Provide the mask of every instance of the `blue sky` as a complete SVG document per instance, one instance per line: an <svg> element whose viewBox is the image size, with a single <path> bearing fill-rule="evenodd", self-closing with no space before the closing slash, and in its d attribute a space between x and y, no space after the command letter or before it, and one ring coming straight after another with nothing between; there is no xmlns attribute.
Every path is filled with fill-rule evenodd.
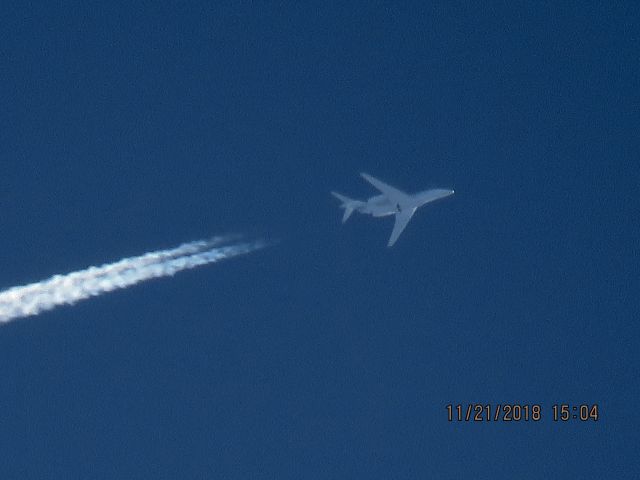
<svg viewBox="0 0 640 480"><path fill-rule="evenodd" d="M487 2L300 4L126 2L31 5L11 1L0 6L4 26L0 33L0 176L2 288L225 232L281 240L274 248L117 292L0 328L0 477L18 478L638 478L638 314L638 6L633 2L576 4ZM455 188L455 196L420 210L392 250L385 247L393 221L356 216L343 226L331 189L362 198L375 192L357 175L362 170L409 191L432 187ZM541 422L483 423L447 422L446 404L541 404ZM553 422L552 404L599 404L599 422Z"/></svg>

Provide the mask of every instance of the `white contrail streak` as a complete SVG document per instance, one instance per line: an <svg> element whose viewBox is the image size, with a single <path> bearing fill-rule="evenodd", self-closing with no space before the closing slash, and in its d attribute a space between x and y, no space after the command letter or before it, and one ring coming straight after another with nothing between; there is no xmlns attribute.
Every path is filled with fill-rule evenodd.
<svg viewBox="0 0 640 480"><path fill-rule="evenodd" d="M19 318L38 314L64 304L73 304L78 301L118 289L125 288L149 279L174 275L177 272L216 262L220 260L247 253L266 246L265 242L259 241L233 244L222 246L222 244L239 237L216 237L211 239L182 244L176 248L148 253L140 256L127 258L114 263L61 275L56 275L46 280L31 284L11 288L0 292L0 324Z"/></svg>

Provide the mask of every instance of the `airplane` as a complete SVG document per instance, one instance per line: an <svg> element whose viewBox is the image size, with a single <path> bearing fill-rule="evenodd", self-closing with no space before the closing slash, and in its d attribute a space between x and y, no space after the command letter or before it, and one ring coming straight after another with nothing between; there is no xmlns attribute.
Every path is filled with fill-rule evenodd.
<svg viewBox="0 0 640 480"><path fill-rule="evenodd" d="M366 173L360 173L362 177L382 193L372 197L365 201L352 199L336 192L330 193L342 202L341 208L344 209L342 220L343 225L354 211L379 217L395 215L395 223L387 247L393 246L417 209L423 205L454 194L454 190L444 189L431 189L412 194L408 194L377 179Z"/></svg>

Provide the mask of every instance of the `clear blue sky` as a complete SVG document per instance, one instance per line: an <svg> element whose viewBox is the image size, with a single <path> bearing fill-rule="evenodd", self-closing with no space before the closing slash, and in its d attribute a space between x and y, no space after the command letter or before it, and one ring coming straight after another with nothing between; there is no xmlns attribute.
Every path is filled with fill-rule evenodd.
<svg viewBox="0 0 640 480"><path fill-rule="evenodd" d="M639 478L638 370L639 120L638 2L478 2L448 2L382 3L124 2L2 2L0 38L0 289L229 231L282 240L274 248L101 297L0 327L0 478L280 478L284 479L371 478ZM454 196L419 211L393 249L386 248L392 220L355 216L343 227L331 189L362 198L374 191L357 176L363 170L408 191L431 187L455 188ZM445 405L471 402L541 404L541 422L487 423L447 422ZM600 404L599 422L553 422L550 409L554 403Z"/></svg>

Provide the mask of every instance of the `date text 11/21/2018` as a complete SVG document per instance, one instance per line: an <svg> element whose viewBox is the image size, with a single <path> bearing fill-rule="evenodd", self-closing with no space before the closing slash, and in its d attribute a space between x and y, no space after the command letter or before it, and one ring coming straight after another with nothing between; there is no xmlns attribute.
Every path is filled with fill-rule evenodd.
<svg viewBox="0 0 640 480"><path fill-rule="evenodd" d="M451 404L446 405L448 422L458 421L489 422L531 421L536 422L543 418L543 407L538 404L475 404L471 403L466 405L460 404L455 405ZM551 408L551 417L553 421L560 422L576 421L580 422L597 421L599 417L599 404L554 404Z"/></svg>

